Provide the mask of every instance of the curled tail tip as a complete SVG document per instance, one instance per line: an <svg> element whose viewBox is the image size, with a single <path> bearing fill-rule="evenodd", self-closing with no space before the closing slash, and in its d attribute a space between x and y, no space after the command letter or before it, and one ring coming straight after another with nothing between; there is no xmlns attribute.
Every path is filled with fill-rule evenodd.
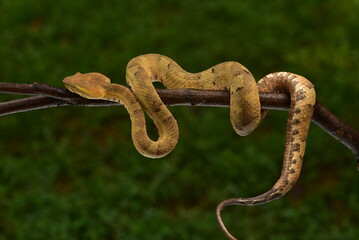
<svg viewBox="0 0 359 240"><path fill-rule="evenodd" d="M225 201L221 202L217 207L216 213L218 224L219 224L222 231L227 237L228 238L232 240L237 240L236 238L231 235L225 226L222 219L221 214L221 210L226 206Z"/></svg>

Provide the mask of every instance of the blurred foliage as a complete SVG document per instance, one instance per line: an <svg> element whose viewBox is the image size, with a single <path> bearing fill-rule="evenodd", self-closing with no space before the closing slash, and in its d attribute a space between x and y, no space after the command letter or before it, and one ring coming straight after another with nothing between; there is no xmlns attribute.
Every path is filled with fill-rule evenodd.
<svg viewBox="0 0 359 240"><path fill-rule="evenodd" d="M140 156L133 147L130 137L130 120L124 108L69 108L42 110L5 116L0 119L1 138L0 177L0 239L59 239L107 239L225 239L216 222L215 209L218 203L226 198L254 196L270 188L279 176L285 139L286 112L272 111L255 132L244 138L236 136L230 125L228 109L177 107L171 108L180 125L180 140L175 150L164 159L152 160ZM319 101L358 130L359 82L359 0L339 1L287 1L283 0L263 1L202 1L190 0L102 1L68 0L56 1L34 0L0 0L0 79L5 82L24 83L40 82L61 86L63 78L76 72L98 71L123 84L126 64L132 57L147 53L159 53L171 57L188 71L197 72L224 61L231 60L238 61L250 69L256 79L274 71L290 71L306 76L315 84ZM351 152L313 124L310 132L302 176L292 191L284 197L269 204L253 207L232 206L224 209L224 220L233 234L247 240L272 239L355 239L359 234L359 193L358 188L359 178ZM1 101L13 98L2 94Z"/></svg>

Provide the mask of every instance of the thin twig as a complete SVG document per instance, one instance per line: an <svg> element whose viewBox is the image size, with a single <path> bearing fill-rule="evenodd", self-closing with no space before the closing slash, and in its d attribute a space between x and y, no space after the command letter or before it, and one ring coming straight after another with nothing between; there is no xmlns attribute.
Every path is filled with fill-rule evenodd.
<svg viewBox="0 0 359 240"><path fill-rule="evenodd" d="M70 92L66 89L56 87L41 83L24 84L0 83L0 93L4 93L30 95L38 95L34 96L0 103L0 116L10 114L38 109L62 106L89 106L93 107L108 106L115 106L120 104L103 100L88 100ZM228 91L212 90L182 89L177 90L157 89L157 92L165 104L169 106L201 106L224 107L229 106L229 100L230 96ZM352 151L357 160L357 168L359 171L359 132L341 120L317 101L314 111L312 121ZM288 110L290 103L290 98L287 94L269 93L260 93L261 106L263 109Z"/></svg>

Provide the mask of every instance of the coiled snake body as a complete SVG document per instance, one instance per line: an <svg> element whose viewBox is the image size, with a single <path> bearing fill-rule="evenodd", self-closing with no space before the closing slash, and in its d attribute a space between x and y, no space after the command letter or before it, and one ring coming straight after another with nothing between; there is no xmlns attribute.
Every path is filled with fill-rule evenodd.
<svg viewBox="0 0 359 240"><path fill-rule="evenodd" d="M228 205L251 205L262 204L282 196L291 189L299 177L305 150L306 140L315 102L315 92L314 87L306 78L292 73L282 72L270 74L263 78L257 83L248 69L236 62L224 62L204 71L197 73L189 73L183 70L179 65L169 58L158 54L148 54L136 57L129 62L126 69L126 80L131 90L121 85L111 83L107 77L99 73L88 73L84 74L78 73L64 79L65 86L71 91L89 99L102 99L122 103L129 113L132 124L132 139L137 150L145 156L152 158L163 157L173 150L178 141L179 133L176 121L156 92L152 82L161 81L167 89L178 89L187 88L215 90L230 90L230 120L235 131L240 135L246 135L256 128L267 112L260 109L259 92L279 92L291 94L291 104L288 119L286 135L286 144L283 161L282 171L279 179L270 190L258 196L250 198L237 198L225 200L217 206L217 219L224 233L231 239L235 239L226 229L221 218L221 210ZM157 141L152 140L147 136L144 111L149 115L158 129L159 137Z"/></svg>

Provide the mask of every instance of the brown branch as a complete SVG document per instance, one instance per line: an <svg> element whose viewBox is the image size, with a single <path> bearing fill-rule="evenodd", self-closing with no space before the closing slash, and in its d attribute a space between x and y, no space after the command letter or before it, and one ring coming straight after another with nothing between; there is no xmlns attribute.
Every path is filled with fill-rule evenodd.
<svg viewBox="0 0 359 240"><path fill-rule="evenodd" d="M0 116L10 114L38 109L62 106L90 106L94 107L105 106L114 106L120 104L102 100L89 100L72 93L67 90L40 83L28 84L22 84L0 83L0 93L22 94L29 95L39 95L36 96L0 103ZM177 90L157 89L158 94L166 105L173 106L203 106L222 107L229 106L229 91L211 90L181 89ZM333 114L317 101L315 108L312 121L352 151L357 159L357 168L359 171L359 132L348 125ZM288 110L290 103L290 99L288 95L275 93L260 93L261 105L263 109Z"/></svg>

